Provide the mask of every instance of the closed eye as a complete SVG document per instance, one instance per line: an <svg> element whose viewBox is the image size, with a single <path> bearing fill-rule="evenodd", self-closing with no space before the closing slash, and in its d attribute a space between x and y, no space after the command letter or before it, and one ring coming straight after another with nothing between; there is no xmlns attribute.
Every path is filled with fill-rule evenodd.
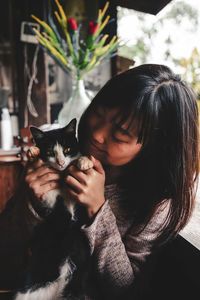
<svg viewBox="0 0 200 300"><path fill-rule="evenodd" d="M115 124L115 126L116 130L120 132L120 134L124 135L125 136L132 137L128 130L127 130L123 128L118 124Z"/></svg>
<svg viewBox="0 0 200 300"><path fill-rule="evenodd" d="M130 141L130 137L131 139L133 138L129 132L125 129L120 126L119 124L115 124L113 129L113 133L112 135L114 140L118 143L129 143Z"/></svg>

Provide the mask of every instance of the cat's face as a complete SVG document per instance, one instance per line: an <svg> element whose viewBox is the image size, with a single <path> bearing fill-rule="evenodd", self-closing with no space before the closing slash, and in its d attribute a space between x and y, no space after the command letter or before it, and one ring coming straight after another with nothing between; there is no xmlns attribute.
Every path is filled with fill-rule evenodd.
<svg viewBox="0 0 200 300"><path fill-rule="evenodd" d="M48 162L50 166L56 169L61 171L65 169L71 162L71 161L75 159L79 152L78 143L76 137L76 119L73 119L68 125L63 128L47 131L43 131L36 127L30 126L30 130L35 141L36 145L40 150L40 157L44 162Z"/></svg>

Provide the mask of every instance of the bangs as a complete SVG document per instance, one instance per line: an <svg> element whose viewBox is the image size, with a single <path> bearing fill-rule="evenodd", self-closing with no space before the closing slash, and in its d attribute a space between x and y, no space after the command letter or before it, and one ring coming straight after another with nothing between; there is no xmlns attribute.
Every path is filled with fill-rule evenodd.
<svg viewBox="0 0 200 300"><path fill-rule="evenodd" d="M155 89L155 83L152 79L145 75L134 73L134 69L128 71L123 74L120 74L108 82L98 93L95 97L92 102L91 109L98 106L102 106L108 109L118 109L116 116L118 122L120 126L125 124L126 130L134 130L134 134L138 137L137 143L142 143L145 147L150 141L150 140L155 134L158 130L158 114L160 109L160 105L155 96L157 89ZM129 79L129 74L131 75Z"/></svg>
<svg viewBox="0 0 200 300"><path fill-rule="evenodd" d="M151 100L149 102L149 95L145 95L145 96L138 99L130 104L132 105L122 105L118 106L118 111L115 118L117 119L120 126L126 125L126 130L130 131L134 129L134 133L138 136L137 143L143 144L143 146L147 146L149 142L159 131L158 125L159 121L158 118L159 108L157 102L154 101L155 96L150 96ZM108 107L106 108L110 109L113 107Z"/></svg>

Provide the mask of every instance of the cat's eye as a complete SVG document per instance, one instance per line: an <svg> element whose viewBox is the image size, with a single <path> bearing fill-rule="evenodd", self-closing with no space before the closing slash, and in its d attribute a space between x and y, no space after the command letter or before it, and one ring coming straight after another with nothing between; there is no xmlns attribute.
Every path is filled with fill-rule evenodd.
<svg viewBox="0 0 200 300"><path fill-rule="evenodd" d="M71 149L72 148L66 148L64 151L64 153L69 153Z"/></svg>
<svg viewBox="0 0 200 300"><path fill-rule="evenodd" d="M49 157L51 155L51 151L47 151L46 153Z"/></svg>

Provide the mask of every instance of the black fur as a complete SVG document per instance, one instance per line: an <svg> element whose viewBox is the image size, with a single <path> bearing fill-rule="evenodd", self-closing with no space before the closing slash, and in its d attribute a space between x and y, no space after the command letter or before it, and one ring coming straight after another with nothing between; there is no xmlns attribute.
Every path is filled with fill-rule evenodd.
<svg viewBox="0 0 200 300"><path fill-rule="evenodd" d="M86 288L90 262L90 251L88 242L84 234L80 229L81 225L85 223L87 219L86 211L83 207L77 206L74 220L72 220L71 215L68 211L61 196L57 196L57 199L53 209L48 210L48 215L35 229L30 241L30 250L31 256L29 265L23 276L23 288L18 292L25 294L28 290L35 291L42 287L47 287L49 282L53 283L59 276L59 270L65 260L69 258L69 265L72 271L69 275L69 281L63 289L63 296L69 299L82 299L80 298L84 293ZM69 125L63 129L59 129L44 133L38 129L32 128L32 133L35 139L37 145L40 149L41 157L43 160L47 160L44 156L49 145L53 146L54 141L59 141L59 143L65 143L64 147L69 147L72 149L70 153L73 155L78 152L78 144L75 136L76 130L75 132L74 120Z"/></svg>
<svg viewBox="0 0 200 300"><path fill-rule="evenodd" d="M76 221L71 221L71 216L65 207L61 198L56 200L57 202L53 210L45 220L36 227L33 235L30 241L31 258L29 267L25 274L26 280L25 285L27 286L20 292L26 292L30 287L33 291L41 287L43 287L49 282L55 281L59 275L59 267L62 265L66 258L69 258L69 262L73 271L69 285L66 286L64 290L64 296L73 295L76 297L84 292L86 284L89 268L90 255L88 242L84 234L81 232L80 227L84 221L84 217L83 219L84 212L80 206L76 213Z"/></svg>

